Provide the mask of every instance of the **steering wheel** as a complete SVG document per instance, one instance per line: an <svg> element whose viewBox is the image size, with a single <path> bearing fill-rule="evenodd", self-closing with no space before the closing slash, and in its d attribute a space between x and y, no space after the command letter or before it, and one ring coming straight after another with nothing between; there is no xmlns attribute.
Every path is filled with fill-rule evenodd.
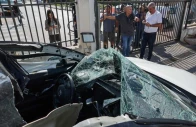
<svg viewBox="0 0 196 127"><path fill-rule="evenodd" d="M63 74L59 76L56 81L54 89L53 100L53 104L55 108L56 108L69 103L73 103L73 100L75 89L74 83L72 77L68 74Z"/></svg>

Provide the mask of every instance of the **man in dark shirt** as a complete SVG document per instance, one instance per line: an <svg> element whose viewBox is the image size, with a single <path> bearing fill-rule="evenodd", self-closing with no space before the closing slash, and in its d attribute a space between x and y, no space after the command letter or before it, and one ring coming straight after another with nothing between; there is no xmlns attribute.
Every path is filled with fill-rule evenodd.
<svg viewBox="0 0 196 127"><path fill-rule="evenodd" d="M15 0L14 3L13 8L12 6L14 13L18 19L18 20L21 26L22 24L22 17L21 12L17 4L17 1Z"/></svg>
<svg viewBox="0 0 196 127"><path fill-rule="evenodd" d="M104 15L104 18L107 19L116 20L120 23L121 27L121 33L123 44L123 49L122 54L127 57L130 55L130 48L134 33L134 21L138 22L139 21L138 17L134 17L136 16L132 13L132 8L131 6L127 6L126 8L125 6L125 13L123 13L117 16L110 16Z"/></svg>

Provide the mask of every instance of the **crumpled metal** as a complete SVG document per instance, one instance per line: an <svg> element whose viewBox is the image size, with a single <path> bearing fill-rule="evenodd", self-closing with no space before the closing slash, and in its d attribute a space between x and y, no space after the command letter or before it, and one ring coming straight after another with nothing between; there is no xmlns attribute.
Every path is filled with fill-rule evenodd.
<svg viewBox="0 0 196 127"><path fill-rule="evenodd" d="M14 91L12 83L9 77L1 73L0 74L0 127L20 127L26 123L20 115L18 111L15 106L14 99Z"/></svg>
<svg viewBox="0 0 196 127"><path fill-rule="evenodd" d="M177 94L170 90L134 64L115 50L110 48L111 49L101 49L84 58L75 68L71 73L76 87L91 87L94 83L89 83L101 77L112 74L117 74L121 76L121 101L120 99L121 107L121 114L127 113L132 114L139 117L148 118L159 118L178 119L192 121L196 121L196 110L191 104L186 102L180 98Z"/></svg>

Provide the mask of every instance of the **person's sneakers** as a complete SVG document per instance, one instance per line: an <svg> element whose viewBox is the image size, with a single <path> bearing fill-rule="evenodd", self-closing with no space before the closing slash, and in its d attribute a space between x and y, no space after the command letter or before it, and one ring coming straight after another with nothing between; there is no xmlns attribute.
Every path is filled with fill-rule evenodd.
<svg viewBox="0 0 196 127"><path fill-rule="evenodd" d="M76 43L72 46L77 46L77 43Z"/></svg>

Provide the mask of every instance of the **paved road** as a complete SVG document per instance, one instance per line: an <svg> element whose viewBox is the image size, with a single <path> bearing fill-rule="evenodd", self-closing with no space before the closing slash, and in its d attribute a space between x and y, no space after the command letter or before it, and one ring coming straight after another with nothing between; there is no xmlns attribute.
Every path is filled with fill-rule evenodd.
<svg viewBox="0 0 196 127"><path fill-rule="evenodd" d="M170 42L154 47L153 56L151 61L154 62L158 63L175 67L185 70L196 75L196 46L188 45L184 43L177 42L173 41L175 42ZM139 57L140 52L138 51L135 52L130 55L133 57ZM148 48L146 52L146 59L148 51Z"/></svg>
<svg viewBox="0 0 196 127"><path fill-rule="evenodd" d="M26 10L25 7L20 7L20 9L22 12L25 18L23 21L24 25L23 26L19 26L19 23L16 17L15 20L17 25L15 29L13 18L8 17L4 18L2 18L2 21L4 25L1 28L3 35L2 37L2 34L0 32L0 41L3 41L3 36L5 36L4 37L6 41L11 41L11 37L12 39L12 41L18 41L18 38L16 32L16 28L19 33L19 36L21 41L36 42L49 43L48 31L45 31L45 24L46 14L45 16L46 11L51 7L49 6L40 6L38 7L37 5L32 7L30 6L26 6ZM58 13L58 18L61 25L61 38L63 41L67 40L74 39L73 34L72 32L71 37L69 35L69 31L67 27L68 22L68 18L70 21L73 20L71 11L68 11L68 14L66 9L62 10L58 9L52 8L53 12L54 10L54 16L55 14L56 18ZM8 28L5 21L6 20L7 20L8 26ZM70 45L70 43L66 43L68 44L69 47ZM63 18L64 16L64 22L63 20L62 16ZM28 21L29 18L29 23ZM65 32L64 30L65 27ZM9 33L10 30L10 35ZM30 31L31 29L31 33ZM32 36L31 34L32 32ZM26 35L26 39L25 37Z"/></svg>

